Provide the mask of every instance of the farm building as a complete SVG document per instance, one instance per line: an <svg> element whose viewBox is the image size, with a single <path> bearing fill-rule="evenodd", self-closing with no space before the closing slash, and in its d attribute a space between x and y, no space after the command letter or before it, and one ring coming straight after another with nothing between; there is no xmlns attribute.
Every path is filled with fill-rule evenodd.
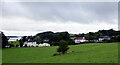
<svg viewBox="0 0 120 65"><path fill-rule="evenodd" d="M76 44L77 43L86 42L87 40L86 41L85 37L79 37L74 40Z"/></svg>
<svg viewBox="0 0 120 65"><path fill-rule="evenodd" d="M108 36L100 36L99 39L99 41L101 41L105 39L109 40L112 39Z"/></svg>
<svg viewBox="0 0 120 65"><path fill-rule="evenodd" d="M26 44L28 48L29 47L34 46L35 47L39 45L35 43L37 42L24 42L23 46L23 48Z"/></svg>
<svg viewBox="0 0 120 65"><path fill-rule="evenodd" d="M27 46L28 47L40 47L49 46L51 45L47 43L37 44L36 42L32 41L26 41L25 43L24 41L23 47Z"/></svg>
<svg viewBox="0 0 120 65"><path fill-rule="evenodd" d="M49 39L47 38L42 41L46 42L49 42Z"/></svg>
<svg viewBox="0 0 120 65"><path fill-rule="evenodd" d="M44 44L39 44L38 47L50 46L50 44L46 43L42 43Z"/></svg>

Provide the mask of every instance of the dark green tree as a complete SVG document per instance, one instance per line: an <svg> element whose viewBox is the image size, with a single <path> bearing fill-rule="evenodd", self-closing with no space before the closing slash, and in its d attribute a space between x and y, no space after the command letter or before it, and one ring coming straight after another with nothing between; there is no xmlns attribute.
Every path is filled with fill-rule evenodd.
<svg viewBox="0 0 120 65"><path fill-rule="evenodd" d="M42 42L42 38L41 40L40 36L36 36L34 39L35 42L36 40L37 44L43 43Z"/></svg>
<svg viewBox="0 0 120 65"><path fill-rule="evenodd" d="M69 48L68 46L68 42L64 40L61 40L59 44L59 49L58 47L57 52L61 53L60 52L63 54L65 54Z"/></svg>
<svg viewBox="0 0 120 65"><path fill-rule="evenodd" d="M52 42L51 45L53 46L57 46L59 42Z"/></svg>
<svg viewBox="0 0 120 65"><path fill-rule="evenodd" d="M20 46L21 47L22 47L24 43L23 40L19 40Z"/></svg>
<svg viewBox="0 0 120 65"><path fill-rule="evenodd" d="M59 33L61 37L61 40L67 40L67 42L70 38L70 36L68 32L61 32Z"/></svg>
<svg viewBox="0 0 120 65"><path fill-rule="evenodd" d="M24 36L20 39L24 42L27 41L27 39L28 41L27 36Z"/></svg>
<svg viewBox="0 0 120 65"><path fill-rule="evenodd" d="M2 48L6 48L5 47L8 43L8 39L4 34L2 31L0 34L1 37L2 35Z"/></svg>
<svg viewBox="0 0 120 65"><path fill-rule="evenodd" d="M117 35L115 39L116 39L117 42L120 42L120 35Z"/></svg>

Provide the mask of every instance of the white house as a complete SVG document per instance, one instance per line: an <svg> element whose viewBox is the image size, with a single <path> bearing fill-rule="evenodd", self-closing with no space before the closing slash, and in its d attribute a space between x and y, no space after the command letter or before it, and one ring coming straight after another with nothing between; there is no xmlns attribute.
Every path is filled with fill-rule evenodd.
<svg viewBox="0 0 120 65"><path fill-rule="evenodd" d="M77 43L86 42L87 40L86 41L85 37L78 37L78 38L74 40L76 44Z"/></svg>
<svg viewBox="0 0 120 65"><path fill-rule="evenodd" d="M39 44L38 47L50 46L50 44L46 43L42 43L44 44Z"/></svg>
<svg viewBox="0 0 120 65"><path fill-rule="evenodd" d="M37 42L24 42L23 46L23 48L26 44L28 48L29 47L34 46L35 47L39 45L35 43Z"/></svg>
<svg viewBox="0 0 120 65"><path fill-rule="evenodd" d="M50 40L47 38L42 41L47 42Z"/></svg>
<svg viewBox="0 0 120 65"><path fill-rule="evenodd" d="M108 36L100 36L99 39L99 41L101 41L105 39L109 40L112 39Z"/></svg>
<svg viewBox="0 0 120 65"><path fill-rule="evenodd" d="M39 44L38 47L43 47L43 44Z"/></svg>
<svg viewBox="0 0 120 65"><path fill-rule="evenodd" d="M28 48L29 47L33 47L31 46L35 47L39 47L50 46L50 44L46 43L40 44L36 44L36 42L24 42L23 46L24 48L26 44Z"/></svg>
<svg viewBox="0 0 120 65"><path fill-rule="evenodd" d="M43 46L49 46L51 45L47 43L43 43Z"/></svg>

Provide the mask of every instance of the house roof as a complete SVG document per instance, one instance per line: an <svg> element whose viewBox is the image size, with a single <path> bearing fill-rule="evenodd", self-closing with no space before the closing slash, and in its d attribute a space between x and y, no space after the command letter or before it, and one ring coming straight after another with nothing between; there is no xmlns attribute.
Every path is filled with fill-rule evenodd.
<svg viewBox="0 0 120 65"><path fill-rule="evenodd" d="M77 40L85 40L85 38L83 37L78 37Z"/></svg>
<svg viewBox="0 0 120 65"><path fill-rule="evenodd" d="M108 36L101 36L98 38L111 38Z"/></svg>

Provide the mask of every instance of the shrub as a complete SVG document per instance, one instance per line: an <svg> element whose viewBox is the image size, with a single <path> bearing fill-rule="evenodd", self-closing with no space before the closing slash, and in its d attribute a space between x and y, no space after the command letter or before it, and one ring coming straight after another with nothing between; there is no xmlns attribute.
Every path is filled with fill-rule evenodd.
<svg viewBox="0 0 120 65"><path fill-rule="evenodd" d="M58 42L51 42L51 45L55 46L58 45Z"/></svg>
<svg viewBox="0 0 120 65"><path fill-rule="evenodd" d="M54 54L52 55L54 56L61 55L56 53Z"/></svg>
<svg viewBox="0 0 120 65"><path fill-rule="evenodd" d="M107 39L104 39L103 42L106 43L110 43L111 41Z"/></svg>

